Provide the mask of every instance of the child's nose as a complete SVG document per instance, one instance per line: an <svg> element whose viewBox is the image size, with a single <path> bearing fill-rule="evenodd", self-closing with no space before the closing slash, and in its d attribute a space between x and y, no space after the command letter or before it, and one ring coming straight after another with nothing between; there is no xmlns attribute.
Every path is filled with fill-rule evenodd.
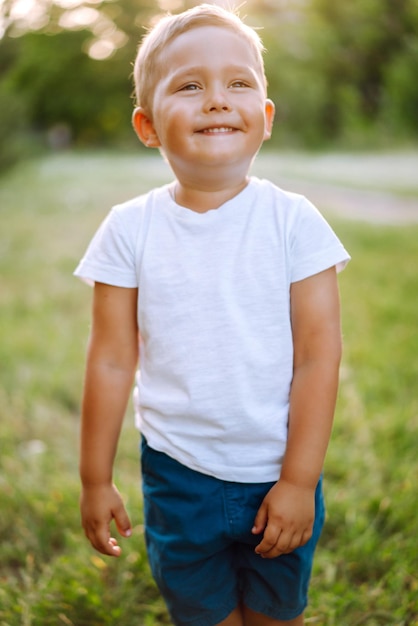
<svg viewBox="0 0 418 626"><path fill-rule="evenodd" d="M231 107L226 90L220 87L208 90L207 95L205 102L205 110L210 112L213 111L230 111Z"/></svg>

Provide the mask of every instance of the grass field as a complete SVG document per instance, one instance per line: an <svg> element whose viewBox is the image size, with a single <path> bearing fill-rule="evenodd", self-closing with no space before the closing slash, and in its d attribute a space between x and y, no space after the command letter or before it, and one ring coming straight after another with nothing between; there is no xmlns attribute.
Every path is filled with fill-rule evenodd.
<svg viewBox="0 0 418 626"><path fill-rule="evenodd" d="M120 155L83 155L65 154L22 165L0 181L0 300L0 626L148 626L170 624L149 572L144 549L136 435L130 411L124 424L114 478L125 496L135 530L132 539L123 541L123 557L110 561L92 551L79 528L77 450L79 402L90 309L90 290L71 275L92 234L112 204L135 195L170 178L160 160ZM329 219L354 258L340 279L345 347L336 422L325 471L328 517L315 564L307 623L325 626L418 626L418 453L418 366L417 297L418 225L405 227L375 226L333 219ZM410 195L417 192L413 179L403 182L400 189ZM349 184L357 184L354 169Z"/></svg>

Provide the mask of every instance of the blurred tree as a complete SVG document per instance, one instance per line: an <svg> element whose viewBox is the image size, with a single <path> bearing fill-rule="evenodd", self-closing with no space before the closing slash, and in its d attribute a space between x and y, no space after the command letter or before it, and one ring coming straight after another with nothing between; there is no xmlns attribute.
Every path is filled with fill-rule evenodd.
<svg viewBox="0 0 418 626"><path fill-rule="evenodd" d="M345 3L332 0L311 0L309 15L310 23L308 38L314 54L314 66L317 73L321 72L325 80L323 91L324 98L321 117L319 121L324 137L334 138L340 135L347 135L353 123L363 128L379 121L387 104L389 69L395 63L402 63L404 73L409 63L411 40L417 41L418 27L417 0L355 0ZM416 114L404 118L404 126L417 130ZM415 83L412 71L407 78ZM394 81L393 74L397 71L393 68L390 80ZM402 104L405 97L401 96Z"/></svg>
<svg viewBox="0 0 418 626"><path fill-rule="evenodd" d="M21 39L14 63L8 73L6 83L11 91L18 95L26 104L27 115L34 130L47 131L58 125L66 125L76 142L91 143L110 138L121 129L119 128L124 112L129 119L129 101L128 66L125 75L119 73L112 60L105 64L93 60L81 51L87 35L84 31L73 33L64 31L52 36L46 36L39 33L29 33ZM109 82L113 88L109 93Z"/></svg>
<svg viewBox="0 0 418 626"><path fill-rule="evenodd" d="M133 139L130 123L132 83L131 79L132 63L139 40L143 33L141 26L155 10L153 3L125 1L96 3L96 8L82 4L71 9L48 2L43 3L43 13L38 12L35 16L20 15L13 21L13 1L2 4L2 23L7 29L0 43L0 96L7 93L7 103L3 95L0 104L4 127L9 128L13 117L18 112L17 103L23 102L25 107L19 107L19 116L26 116L26 126L43 138L54 137L54 130L67 129L66 137L79 144L90 144ZM0 128L0 142L3 135Z"/></svg>

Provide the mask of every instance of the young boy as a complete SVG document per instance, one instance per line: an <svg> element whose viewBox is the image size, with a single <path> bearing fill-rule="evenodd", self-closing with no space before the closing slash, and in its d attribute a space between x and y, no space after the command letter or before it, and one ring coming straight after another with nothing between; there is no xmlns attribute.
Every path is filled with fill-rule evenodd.
<svg viewBox="0 0 418 626"><path fill-rule="evenodd" d="M147 548L152 571L175 624L183 626L302 625L313 555L324 519L321 474L334 414L341 349L337 272L350 258L327 223L307 200L249 175L249 169L263 141L270 137L275 107L267 97L261 43L257 34L232 13L212 5L202 5L181 14L163 18L145 38L139 50L134 70L137 103L132 122L141 142L160 149L174 172L174 182L114 208L95 236L75 275L94 281L93 320L88 352L82 413L81 467L83 528L92 545L103 554L117 556L122 552L108 529L113 519L122 537L131 535L130 521L112 478L112 468L120 430L140 354L141 371L137 391L137 418L142 437L142 468Z"/></svg>

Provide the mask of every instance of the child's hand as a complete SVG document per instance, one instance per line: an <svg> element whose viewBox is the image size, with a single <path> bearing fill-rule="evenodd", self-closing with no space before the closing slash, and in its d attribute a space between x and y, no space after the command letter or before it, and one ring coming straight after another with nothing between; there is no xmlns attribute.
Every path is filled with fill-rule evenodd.
<svg viewBox="0 0 418 626"><path fill-rule="evenodd" d="M264 531L263 540L255 547L255 552L264 558L273 558L285 553L289 553L306 543L312 535L313 524L315 515L315 489L296 486L284 480L279 480L267 494L256 516L252 533L258 534Z"/></svg>
<svg viewBox="0 0 418 626"><path fill-rule="evenodd" d="M82 490L80 506L83 527L86 535L93 547L103 554L111 556L120 556L122 550L118 545L116 540L110 536L110 522L114 519L118 530L121 535L128 538L132 533L130 521L125 509L122 499L116 487L112 484L103 486L84 486Z"/></svg>

